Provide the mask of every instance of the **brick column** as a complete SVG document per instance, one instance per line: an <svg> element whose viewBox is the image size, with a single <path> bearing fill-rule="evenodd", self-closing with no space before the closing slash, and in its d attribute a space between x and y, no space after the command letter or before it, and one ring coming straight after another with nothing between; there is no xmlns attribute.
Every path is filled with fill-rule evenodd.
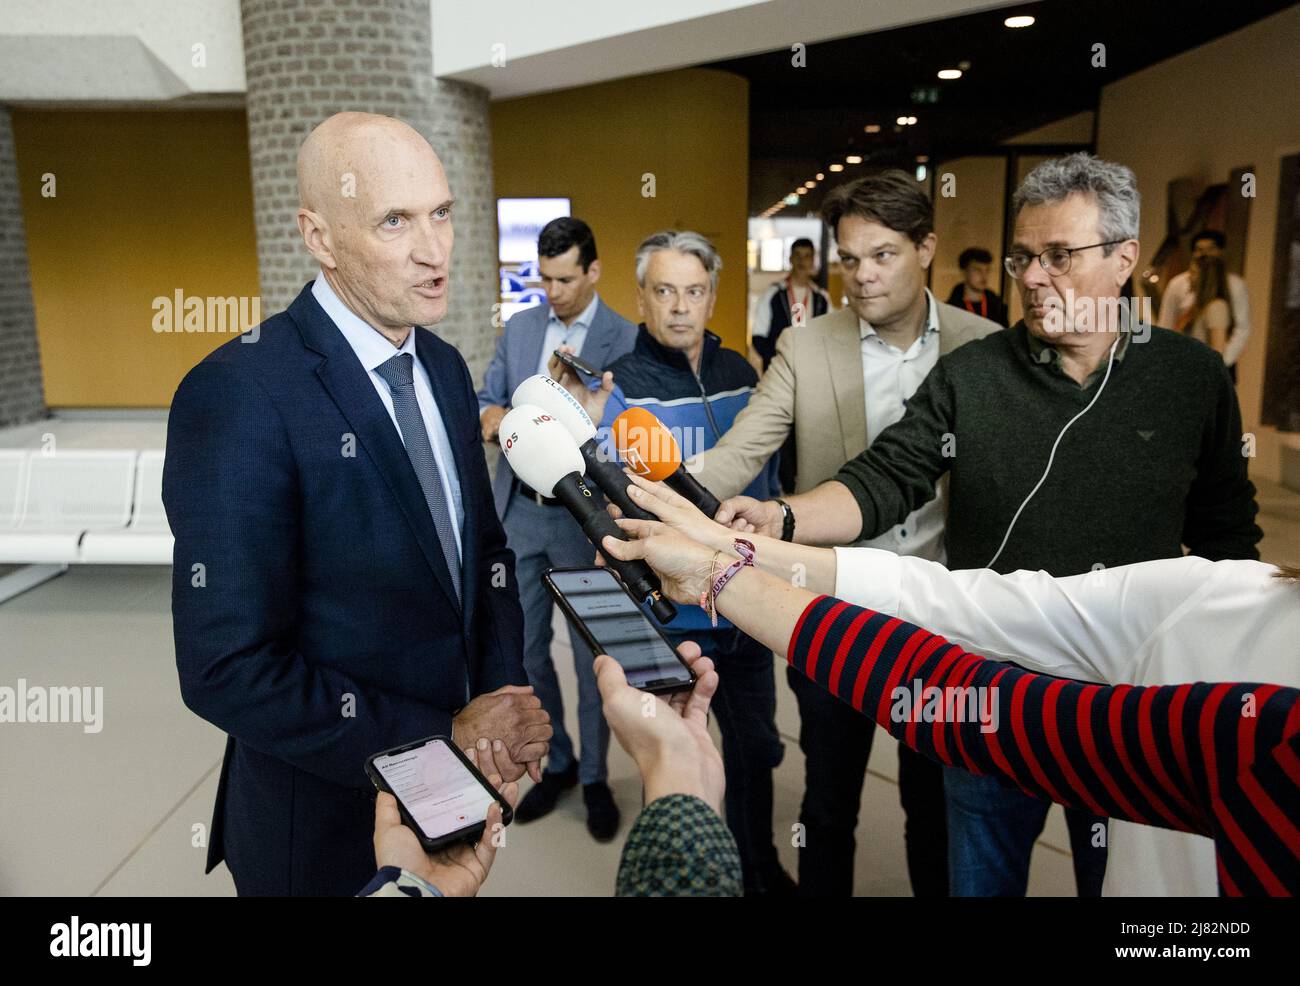
<svg viewBox="0 0 1300 986"><path fill-rule="evenodd" d="M348 109L396 116L428 138L444 164L456 203L455 238L448 315L434 330L461 350L477 382L490 358L496 332L491 311L499 296L495 211L487 92L479 87L433 79L429 0L241 0L253 190L263 313L282 311L318 269L302 244L297 227L296 155L303 138L326 116Z"/></svg>
<svg viewBox="0 0 1300 986"><path fill-rule="evenodd" d="M0 105L0 427L24 423L44 417L46 412L28 260L24 220L20 195L11 118L8 108Z"/></svg>

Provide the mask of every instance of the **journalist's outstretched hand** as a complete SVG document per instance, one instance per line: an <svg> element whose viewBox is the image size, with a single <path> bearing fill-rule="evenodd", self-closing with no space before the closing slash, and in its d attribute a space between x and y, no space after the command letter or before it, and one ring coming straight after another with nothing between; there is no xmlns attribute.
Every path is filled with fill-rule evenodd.
<svg viewBox="0 0 1300 986"><path fill-rule="evenodd" d="M725 553L728 561L735 560L734 539L742 536L758 547L756 562L759 568L781 578L792 579L797 574L802 585L815 593L834 593L838 560L833 549L790 543L780 540L780 524L775 538L758 533L737 530L708 517L689 501L661 482L652 482L625 469L632 483L628 494L635 504L656 517L667 527L703 545ZM638 537L641 528L632 520L622 527L628 533ZM610 512L618 518L617 508L611 505ZM719 518L725 515L725 510L720 510Z"/></svg>

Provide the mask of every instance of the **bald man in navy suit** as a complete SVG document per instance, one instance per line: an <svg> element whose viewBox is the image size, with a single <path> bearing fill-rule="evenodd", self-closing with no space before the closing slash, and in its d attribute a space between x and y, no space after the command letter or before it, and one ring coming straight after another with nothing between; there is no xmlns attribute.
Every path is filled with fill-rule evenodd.
<svg viewBox="0 0 1300 986"><path fill-rule="evenodd" d="M460 747L502 742L494 757L507 781L528 772L537 780L552 730L522 665L523 623L511 552L495 512L470 374L458 351L425 328L446 316L452 243L452 195L440 161L426 140L403 122L371 114L341 113L324 121L305 139L299 155L300 231L321 272L284 312L213 352L187 374L174 399L169 422L163 496L174 537L173 629L181 691L187 706L228 733L208 853L208 871L225 858L240 894L351 895L373 874L374 793L362 768L368 755L432 735L449 735Z"/></svg>

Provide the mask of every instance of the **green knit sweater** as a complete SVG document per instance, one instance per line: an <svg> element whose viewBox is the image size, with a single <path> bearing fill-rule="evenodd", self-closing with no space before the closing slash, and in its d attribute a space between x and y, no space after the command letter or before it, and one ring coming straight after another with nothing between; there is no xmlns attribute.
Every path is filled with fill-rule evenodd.
<svg viewBox="0 0 1300 986"><path fill-rule="evenodd" d="M995 570L1044 570L1057 577L1182 554L1182 547L1210 559L1258 559L1255 490L1249 479L1236 394L1220 356L1200 341L1155 327L1145 341L1133 335L1096 405L1070 428L1060 443L1049 477L1021 515ZM844 466L835 478L852 492L862 513L862 538L879 536L934 496L935 486L946 472L950 477L946 544L950 569L986 567L997 551L1013 515L1043 473L1053 442L1066 423L1092 400L1104 374L1098 371L1083 388L1061 370L1049 347L1031 347L1024 322L965 345L941 359L911 399L902 419L882 432L868 450Z"/></svg>

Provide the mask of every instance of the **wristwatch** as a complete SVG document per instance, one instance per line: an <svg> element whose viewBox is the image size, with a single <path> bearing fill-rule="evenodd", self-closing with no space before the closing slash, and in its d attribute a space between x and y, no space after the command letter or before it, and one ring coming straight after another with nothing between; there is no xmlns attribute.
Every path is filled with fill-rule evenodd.
<svg viewBox="0 0 1300 986"><path fill-rule="evenodd" d="M793 512L787 502L777 497L775 501L781 506L783 514L783 523L781 536L781 540L792 543L795 526L795 520Z"/></svg>

